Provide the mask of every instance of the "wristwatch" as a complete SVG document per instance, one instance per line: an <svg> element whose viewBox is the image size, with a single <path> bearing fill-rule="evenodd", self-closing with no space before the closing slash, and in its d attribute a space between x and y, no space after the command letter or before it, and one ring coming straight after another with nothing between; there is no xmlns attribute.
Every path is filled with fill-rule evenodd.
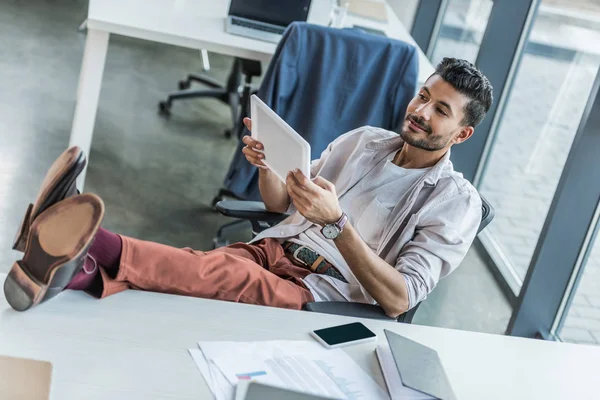
<svg viewBox="0 0 600 400"><path fill-rule="evenodd" d="M348 220L347 214L343 212L339 220L333 223L327 224L322 227L321 232L324 237L328 239L333 240L337 238L342 232L344 227Z"/></svg>

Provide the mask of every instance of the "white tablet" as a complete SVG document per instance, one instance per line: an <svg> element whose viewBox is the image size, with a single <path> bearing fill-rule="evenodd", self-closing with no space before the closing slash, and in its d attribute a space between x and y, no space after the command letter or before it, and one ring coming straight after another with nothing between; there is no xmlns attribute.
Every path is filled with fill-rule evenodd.
<svg viewBox="0 0 600 400"><path fill-rule="evenodd" d="M263 161L276 175L277 177L285 183L288 172L297 168L306 176L310 178L310 171L311 151L309 143L293 129L271 109L255 95L251 95L251 100L252 138L261 142L264 146L264 152L265 157Z"/></svg>

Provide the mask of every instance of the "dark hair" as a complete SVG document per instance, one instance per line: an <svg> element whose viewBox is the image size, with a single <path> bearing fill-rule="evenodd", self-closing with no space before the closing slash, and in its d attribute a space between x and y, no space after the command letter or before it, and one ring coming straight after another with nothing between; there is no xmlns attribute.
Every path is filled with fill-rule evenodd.
<svg viewBox="0 0 600 400"><path fill-rule="evenodd" d="M445 57L437 66L434 75L437 74L456 89L460 93L466 96L470 99L464 109L465 116L461 122L462 125L476 127L483 119L491 106L493 99L493 88L486 76L477 68L467 60Z"/></svg>

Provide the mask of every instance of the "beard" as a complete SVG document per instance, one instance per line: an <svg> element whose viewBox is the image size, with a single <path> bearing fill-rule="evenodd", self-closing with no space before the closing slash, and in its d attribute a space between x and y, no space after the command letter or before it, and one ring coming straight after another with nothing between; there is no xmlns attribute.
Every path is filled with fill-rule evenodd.
<svg viewBox="0 0 600 400"><path fill-rule="evenodd" d="M400 135L404 142L414 147L427 151L438 151L446 147L451 137L449 134L447 138L443 135L436 134L432 129L425 121L424 119L414 115L409 114L405 119L410 121L424 129L423 133L416 133L407 127L401 130ZM424 138L416 136L424 133L428 136Z"/></svg>

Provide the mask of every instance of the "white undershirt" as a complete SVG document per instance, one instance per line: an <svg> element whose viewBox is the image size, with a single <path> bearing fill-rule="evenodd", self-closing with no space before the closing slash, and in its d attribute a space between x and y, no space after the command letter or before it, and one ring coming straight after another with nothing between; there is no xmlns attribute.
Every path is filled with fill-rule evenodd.
<svg viewBox="0 0 600 400"><path fill-rule="evenodd" d="M361 237L373 251L377 250L386 221L395 205L402 201L405 194L412 185L430 169L406 169L393 164L394 153L381 162L361 179L358 183L340 198L340 206L348 216L349 221ZM357 301L357 293L353 293L357 288L352 289L358 282L332 240L327 239L320 233L321 227L314 225L294 238L287 240L307 246L325 257L327 261L333 264L348 281L349 285L330 277L312 273L303 280L317 301L336 300Z"/></svg>

